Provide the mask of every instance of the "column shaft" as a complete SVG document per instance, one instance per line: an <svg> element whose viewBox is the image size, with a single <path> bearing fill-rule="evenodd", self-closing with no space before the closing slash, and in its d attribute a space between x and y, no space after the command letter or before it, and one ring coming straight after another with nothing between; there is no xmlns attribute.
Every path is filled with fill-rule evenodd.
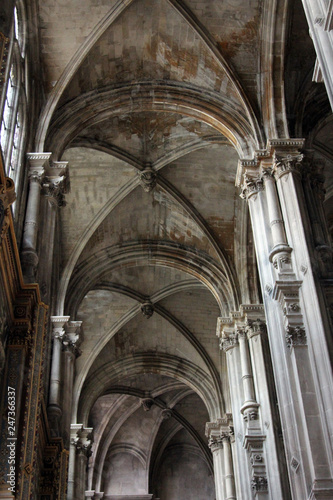
<svg viewBox="0 0 333 500"><path fill-rule="evenodd" d="M225 473L225 480L226 500L236 500L235 485L233 469L232 457L231 452L231 447L229 437L225 437L223 440L224 465Z"/></svg>

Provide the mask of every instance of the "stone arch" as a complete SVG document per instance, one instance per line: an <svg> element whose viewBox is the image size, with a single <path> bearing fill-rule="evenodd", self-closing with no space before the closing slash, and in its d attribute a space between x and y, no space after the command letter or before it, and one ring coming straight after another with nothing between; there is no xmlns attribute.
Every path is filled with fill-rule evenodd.
<svg viewBox="0 0 333 500"><path fill-rule="evenodd" d="M141 373L157 373L171 377L182 382L193 389L202 399L207 409L211 421L216 420L220 415L224 414L224 405L220 394L218 394L212 380L197 366L190 361L166 354L144 353L138 353L126 357L121 360L107 366L104 366L86 380L84 386L77 387L74 391L75 397L73 404L73 421L78 421L83 422L83 426L87 426L89 413L94 401L121 378L126 372L126 376L134 376Z"/></svg>

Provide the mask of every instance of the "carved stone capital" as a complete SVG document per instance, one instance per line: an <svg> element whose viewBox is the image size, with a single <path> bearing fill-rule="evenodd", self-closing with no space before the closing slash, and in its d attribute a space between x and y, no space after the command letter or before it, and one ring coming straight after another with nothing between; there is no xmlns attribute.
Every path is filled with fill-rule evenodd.
<svg viewBox="0 0 333 500"><path fill-rule="evenodd" d="M69 175L68 162L62 161L56 161L48 164L45 170L45 179L43 185L43 190L45 195L50 198L51 202L55 204L60 207L65 205L64 196L70 189Z"/></svg>
<svg viewBox="0 0 333 500"><path fill-rule="evenodd" d="M83 340L82 321L69 321L65 323L64 327L65 334L61 335L61 340L63 345L63 349L71 353L76 357L80 356L82 352L79 348Z"/></svg>
<svg viewBox="0 0 333 500"><path fill-rule="evenodd" d="M234 332L235 333L230 333L228 334L224 333L221 338L220 343L220 349L226 351L230 350L238 345L238 334Z"/></svg>
<svg viewBox="0 0 333 500"><path fill-rule="evenodd" d="M248 319L247 318L246 327L248 338L250 338L254 337L258 335L266 335L267 331L266 323L262 320L258 318L258 319L254 320Z"/></svg>
<svg viewBox="0 0 333 500"><path fill-rule="evenodd" d="M241 192L240 196L244 199L248 200L255 195L257 195L259 192L264 190L264 185L263 181L262 176L258 175L250 175L247 171L244 175L243 179L243 183L241 188Z"/></svg>
<svg viewBox="0 0 333 500"><path fill-rule="evenodd" d="M52 334L53 339L57 339L62 340L64 337L66 333L65 328L64 328L70 319L70 316L51 316L51 321L53 329Z"/></svg>
<svg viewBox="0 0 333 500"><path fill-rule="evenodd" d="M28 175L30 182L37 183L41 185L43 181L45 174L45 170L49 164L50 158L52 153L39 153L27 153L27 158L29 165L29 170Z"/></svg>
<svg viewBox="0 0 333 500"><path fill-rule="evenodd" d="M208 443L208 445L212 452L215 452L219 450L223 449L223 441L221 436L210 436Z"/></svg>
<svg viewBox="0 0 333 500"><path fill-rule="evenodd" d="M302 161L305 155L298 153L290 153L285 155L281 154L274 153L273 168L276 178L278 179L285 175L290 173L294 173L300 176L301 175Z"/></svg>
<svg viewBox="0 0 333 500"><path fill-rule="evenodd" d="M51 180L47 180L43 185L43 194L49 198L51 202L55 204L55 206L61 207L67 205L64 199L64 195L66 191L66 184L63 176L56 179Z"/></svg>
<svg viewBox="0 0 333 500"><path fill-rule="evenodd" d="M255 476L252 478L251 485L253 490L257 492L261 492L268 491L268 482L266 477L264 476Z"/></svg>
<svg viewBox="0 0 333 500"><path fill-rule="evenodd" d="M291 326L289 325L286 330L286 334L285 336L288 348L291 348L297 346L303 346L307 344L307 341L305 329L303 325L297 326Z"/></svg>
<svg viewBox="0 0 333 500"><path fill-rule="evenodd" d="M140 179L140 183L145 192L150 192L155 188L157 181L157 174L150 164L144 168L144 169L139 172L138 173Z"/></svg>
<svg viewBox="0 0 333 500"><path fill-rule="evenodd" d="M234 430L232 416L231 414L226 414L224 418L219 418L213 422L207 422L205 429L205 434L208 439L208 444L212 451L213 451L223 448L223 442L234 442Z"/></svg>
<svg viewBox="0 0 333 500"><path fill-rule="evenodd" d="M93 442L93 428L85 428L81 425L77 430L72 428L74 427L72 425L71 427L72 434L71 439L71 443L75 448L77 454L81 454L88 458L91 454L91 449ZM73 430L76 430L76 431L73 436Z"/></svg>

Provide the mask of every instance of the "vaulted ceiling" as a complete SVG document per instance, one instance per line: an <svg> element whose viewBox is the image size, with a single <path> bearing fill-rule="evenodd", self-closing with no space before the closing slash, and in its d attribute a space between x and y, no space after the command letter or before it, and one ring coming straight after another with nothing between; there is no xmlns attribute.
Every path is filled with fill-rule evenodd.
<svg viewBox="0 0 333 500"><path fill-rule="evenodd" d="M315 56L300 1L242 0L90 0L74 1L44 0L39 2L40 32L46 101L37 135L36 150L52 151L55 160L69 161L71 190L66 196L67 205L61 210L61 273L57 314L69 314L72 319L82 320L85 335L76 367L74 421L95 428L95 438L88 485L108 494L154 493L167 500L180 499L190 468L198 481L188 490L186 498L214 499L211 459L204 436L205 423L231 411L224 353L220 352L215 332L216 320L243 304L261 302L247 205L240 198L235 182L239 158L252 158L256 150L265 148L268 138L305 135L318 156L326 158L327 187L333 194L331 122L323 85L311 83ZM146 190L141 177L147 170L154 181ZM144 316L141 305L151 303L152 317ZM175 462L178 468L170 483L167 476ZM333 210L333 203L327 200L328 217ZM154 400L150 408L145 407L145 400Z"/></svg>

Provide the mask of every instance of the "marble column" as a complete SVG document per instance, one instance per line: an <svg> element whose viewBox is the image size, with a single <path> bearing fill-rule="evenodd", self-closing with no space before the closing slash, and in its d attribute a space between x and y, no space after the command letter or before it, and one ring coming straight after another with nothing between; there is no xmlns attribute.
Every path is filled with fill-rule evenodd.
<svg viewBox="0 0 333 500"><path fill-rule="evenodd" d="M32 282L36 281L36 272L38 263L37 246L37 242L41 188L45 173L45 169L49 162L51 153L28 153L27 157L29 164L29 170L28 174L29 182L29 188L26 212L23 233L21 258L22 264L22 268L24 277L27 282Z"/></svg>

